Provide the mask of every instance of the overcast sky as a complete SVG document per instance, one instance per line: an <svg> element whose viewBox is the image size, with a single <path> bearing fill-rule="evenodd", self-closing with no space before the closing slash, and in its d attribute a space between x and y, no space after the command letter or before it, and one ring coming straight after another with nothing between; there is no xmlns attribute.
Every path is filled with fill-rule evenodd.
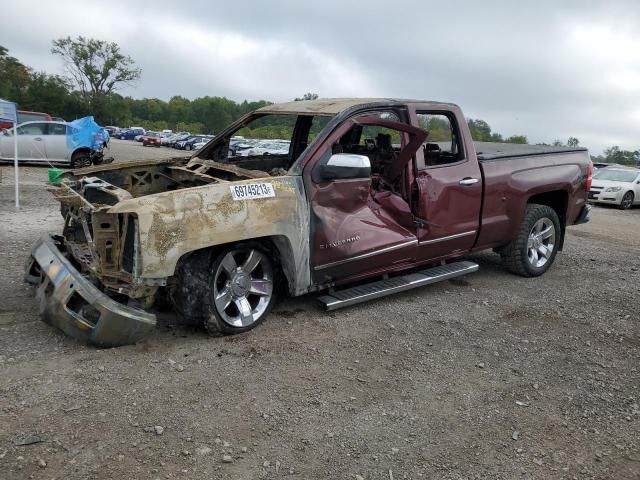
<svg viewBox="0 0 640 480"><path fill-rule="evenodd" d="M503 135L526 134L531 142L549 142L575 136L595 153L612 144L636 150L640 144L640 1L570 1L538 0L534 2L506 1L379 1L353 2L328 0L309 2L291 0L222 2L159 0L139 3L122 0L99 1L32 0L28 2L3 2L0 41L13 55L36 70L62 74L61 60L50 54L51 41L58 37L83 35L116 42L143 70L141 82L120 92L134 97L223 96L237 100L289 100L310 91L325 97L348 96L373 96L415 98L459 103L468 117L482 118Z"/></svg>

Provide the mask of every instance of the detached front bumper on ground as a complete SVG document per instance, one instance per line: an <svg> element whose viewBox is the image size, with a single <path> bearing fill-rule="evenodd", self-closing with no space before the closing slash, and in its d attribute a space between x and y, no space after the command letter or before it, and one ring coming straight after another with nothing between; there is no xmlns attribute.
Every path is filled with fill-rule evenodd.
<svg viewBox="0 0 640 480"><path fill-rule="evenodd" d="M47 235L36 242L32 248L31 256L27 264L25 280L37 286L36 296L42 320L57 327L69 335L84 342L103 347L112 347L135 343L145 337L156 327L156 315L120 304L102 292L73 266L63 253L64 246L61 238Z"/></svg>

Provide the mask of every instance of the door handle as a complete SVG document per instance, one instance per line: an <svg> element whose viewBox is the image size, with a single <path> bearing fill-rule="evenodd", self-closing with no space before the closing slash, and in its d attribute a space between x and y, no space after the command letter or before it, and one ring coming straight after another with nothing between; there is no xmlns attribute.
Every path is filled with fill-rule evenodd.
<svg viewBox="0 0 640 480"><path fill-rule="evenodd" d="M460 186L461 185L468 186L473 185L479 182L479 179L475 178L468 177L459 181Z"/></svg>
<svg viewBox="0 0 640 480"><path fill-rule="evenodd" d="M34 140L37 141L42 141L42 138L40 137L35 137Z"/></svg>

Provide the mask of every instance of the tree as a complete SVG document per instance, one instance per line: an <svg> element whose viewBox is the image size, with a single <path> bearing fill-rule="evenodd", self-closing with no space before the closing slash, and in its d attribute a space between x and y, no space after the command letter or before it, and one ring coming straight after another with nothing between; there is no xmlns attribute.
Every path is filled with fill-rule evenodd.
<svg viewBox="0 0 640 480"><path fill-rule="evenodd" d="M94 110L96 115L104 114L108 96L124 85L137 81L141 75L141 70L134 66L134 62L128 55L124 55L117 44L99 40L78 36L75 40L70 37L62 38L53 41L52 53L61 56L65 64L65 69L79 90L86 103Z"/></svg>
<svg viewBox="0 0 640 480"><path fill-rule="evenodd" d="M579 139L575 137L569 137L567 144L570 147L578 147L579 145Z"/></svg>
<svg viewBox="0 0 640 480"><path fill-rule="evenodd" d="M604 155L606 162L611 163L615 163L629 165L637 165L640 161L640 150L632 151L623 150L618 146L613 146L604 150Z"/></svg>
<svg viewBox="0 0 640 480"><path fill-rule="evenodd" d="M8 54L8 49L0 45L0 97L17 102L19 102L23 93L28 85L31 78L31 69L24 65L17 59Z"/></svg>
<svg viewBox="0 0 640 480"><path fill-rule="evenodd" d="M526 136L524 135L513 135L504 140L505 143L520 144L527 144L528 140Z"/></svg>
<svg viewBox="0 0 640 480"><path fill-rule="evenodd" d="M309 93L305 93L302 98L295 98L294 101L314 100L318 99L320 97L317 95L319 94L307 92Z"/></svg>
<svg viewBox="0 0 640 480"><path fill-rule="evenodd" d="M478 119L468 119L468 126L470 130L473 140L478 141L485 141L483 142L493 141L491 137L492 137L491 127L489 125L486 121Z"/></svg>

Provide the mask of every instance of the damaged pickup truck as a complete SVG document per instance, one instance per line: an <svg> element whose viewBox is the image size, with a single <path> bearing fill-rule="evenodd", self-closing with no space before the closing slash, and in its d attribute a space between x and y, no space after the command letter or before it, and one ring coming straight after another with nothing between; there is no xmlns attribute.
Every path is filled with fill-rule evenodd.
<svg viewBox="0 0 640 480"><path fill-rule="evenodd" d="M478 265L461 257L489 248L500 254L508 271L532 278L548 270L563 245L566 227L588 220L587 194L593 169L586 149L473 143L462 111L454 104L390 99L326 99L269 105L239 119L190 158L120 163L65 172L61 185L50 187L65 220L61 235L48 236L35 243L25 277L39 286L36 293L43 319L74 337L103 347L135 343L154 329L158 306L170 304L189 322L202 325L212 334L234 334L252 329L265 319L278 295L300 295L322 291L318 299L330 310L477 271ZM234 157L228 145L233 135L264 131L268 127L291 142L287 154Z"/></svg>

